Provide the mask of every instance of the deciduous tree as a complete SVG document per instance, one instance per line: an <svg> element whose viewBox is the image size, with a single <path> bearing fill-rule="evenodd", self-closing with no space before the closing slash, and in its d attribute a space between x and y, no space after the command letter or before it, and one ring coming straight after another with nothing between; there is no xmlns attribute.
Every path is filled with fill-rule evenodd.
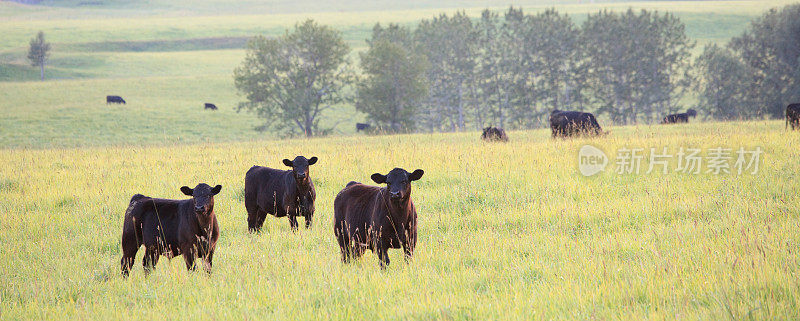
<svg viewBox="0 0 800 321"><path fill-rule="evenodd" d="M43 82L45 73L45 66L49 57L50 49L51 47L49 43L45 41L44 33L40 30L35 38L31 39L27 58L28 58L32 65L32 66L40 68L40 78Z"/></svg>
<svg viewBox="0 0 800 321"><path fill-rule="evenodd" d="M312 136L320 132L319 123L322 112L334 105L353 100L344 91L345 86L352 83L352 76L347 59L350 49L344 41L340 32L318 24L312 20L308 20L303 23L296 25L293 31L277 38L256 37L249 42L245 61L234 71L235 83L238 90L247 97L247 101L240 103L238 110L249 110L265 120L264 129L287 130L291 133L301 132L307 136Z"/></svg>

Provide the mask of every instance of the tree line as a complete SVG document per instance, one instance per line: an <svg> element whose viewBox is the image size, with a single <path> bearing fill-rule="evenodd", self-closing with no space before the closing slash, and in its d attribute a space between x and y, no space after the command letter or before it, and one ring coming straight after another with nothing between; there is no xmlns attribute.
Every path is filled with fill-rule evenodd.
<svg viewBox="0 0 800 321"><path fill-rule="evenodd" d="M463 11L422 20L414 28L392 24L374 26L365 51L358 54L357 65L350 61L351 51L338 31L309 19L278 38L256 37L249 42L246 59L234 72L236 87L247 98L238 109L252 111L265 120L262 128L309 135L324 134L331 129L320 128L319 121L325 110L336 104L351 103L381 132L461 131L490 125L509 128L533 128L545 126L553 109L591 111L618 124L651 123L667 114L694 107L707 117L723 120L781 116L786 103L800 100L800 18L800 5L789 5L779 10L773 9L751 22L746 31L724 46L708 44L699 57L691 57L695 43L687 37L684 24L672 14L645 10L618 12L604 10L590 15L579 26L569 16L550 9L534 14L512 7L503 12L484 10L479 18L468 17Z"/></svg>

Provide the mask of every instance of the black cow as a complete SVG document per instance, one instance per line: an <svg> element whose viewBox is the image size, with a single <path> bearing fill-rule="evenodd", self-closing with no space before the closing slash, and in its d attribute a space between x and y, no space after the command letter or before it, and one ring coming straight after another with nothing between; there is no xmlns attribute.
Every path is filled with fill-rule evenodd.
<svg viewBox="0 0 800 321"><path fill-rule="evenodd" d="M216 105L211 103L205 103L204 105L204 109L209 110L216 110L218 109Z"/></svg>
<svg viewBox="0 0 800 321"><path fill-rule="evenodd" d="M292 170L281 170L258 166L251 167L247 172L245 178L245 206L248 213L248 226L250 232L259 232L268 213L278 217L288 216L292 231L296 231L298 227L297 216L305 217L306 228L310 228L315 208L314 204L316 196L314 185L311 180L309 166L317 162L317 157L306 158L302 156L298 156L292 161L284 158L283 163L287 166L292 167Z"/></svg>
<svg viewBox="0 0 800 321"><path fill-rule="evenodd" d="M687 123L689 122L689 117L697 117L697 112L693 109L688 109L686 113L671 114L664 117L661 123L662 124Z"/></svg>
<svg viewBox="0 0 800 321"><path fill-rule="evenodd" d="M490 127L483 128L483 132L481 136L482 139L488 141L497 141L506 142L508 141L508 137L504 129L496 127Z"/></svg>
<svg viewBox="0 0 800 321"><path fill-rule="evenodd" d="M785 127L786 129L790 123L793 130L800 128L800 103L795 103L787 106L786 111L786 123Z"/></svg>
<svg viewBox="0 0 800 321"><path fill-rule="evenodd" d="M370 124L366 123L356 123L356 126L357 132L361 132L360 131L369 129L371 126Z"/></svg>
<svg viewBox="0 0 800 321"><path fill-rule="evenodd" d="M403 248L407 262L411 259L417 240L417 213L411 198L411 187L410 182L419 180L425 172L419 168L412 173L400 168L395 168L386 175L375 173L370 177L374 182L380 184L387 184L386 187L371 186L355 182L348 183L344 189L339 192L334 202L334 233L339 244L343 263L349 263L350 259L360 257L364 252L368 248L377 253L381 268L385 268L390 262L388 255L388 248Z"/></svg>
<svg viewBox="0 0 800 321"><path fill-rule="evenodd" d="M565 111L555 110L551 112L550 119L550 125L553 137L563 137L574 136L582 134L587 135L598 135L602 134L602 129L598 123L594 115L590 113L575 111Z"/></svg>
<svg viewBox="0 0 800 321"><path fill-rule="evenodd" d="M113 103L122 104L126 104L126 102L123 98L119 96L110 95L106 97L106 100L107 104Z"/></svg>
<svg viewBox="0 0 800 321"><path fill-rule="evenodd" d="M212 187L201 182L193 189L186 186L181 187L181 191L193 199L178 200L153 198L138 194L132 197L124 217L122 239L121 243L123 254L121 261L122 276L127 276L133 265L136 254L140 246L144 243L145 251L143 265L146 275L155 267L161 254L170 258L180 255L184 256L187 269L195 270L195 259L199 258L205 262L205 268L210 274L215 247L219 236L219 227L214 211L214 196L220 192L222 185Z"/></svg>

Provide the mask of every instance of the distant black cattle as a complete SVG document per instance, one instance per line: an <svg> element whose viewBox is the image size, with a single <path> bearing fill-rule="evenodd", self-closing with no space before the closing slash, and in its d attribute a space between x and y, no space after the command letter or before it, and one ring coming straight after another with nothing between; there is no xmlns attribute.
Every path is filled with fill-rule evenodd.
<svg viewBox="0 0 800 321"><path fill-rule="evenodd" d="M790 123L793 130L800 128L800 103L795 103L787 106L786 111L786 128Z"/></svg>
<svg viewBox="0 0 800 321"><path fill-rule="evenodd" d="M204 105L204 109L216 110L218 109L216 105L211 103L205 103Z"/></svg>
<svg viewBox="0 0 800 321"><path fill-rule="evenodd" d="M664 117L661 123L662 124L685 123L689 123L689 117L697 117L697 112L693 109L688 109L686 113L671 114Z"/></svg>
<svg viewBox="0 0 800 321"><path fill-rule="evenodd" d="M587 135L598 135L602 134L602 129L598 123L594 115L590 113L575 111L565 111L555 110L551 112L550 121L550 125L553 137L565 137L578 135L582 134Z"/></svg>
<svg viewBox="0 0 800 321"><path fill-rule="evenodd" d="M499 141L506 142L508 141L508 137L504 129L495 127L485 127L481 136L482 140L491 141Z"/></svg>
<svg viewBox="0 0 800 321"><path fill-rule="evenodd" d="M123 97L110 95L106 97L106 100L107 104L113 103L122 104L126 104L126 101L122 98Z"/></svg>
<svg viewBox="0 0 800 321"><path fill-rule="evenodd" d="M360 131L369 129L371 126L370 124L366 123L356 123L356 126L357 132L361 132Z"/></svg>
<svg viewBox="0 0 800 321"><path fill-rule="evenodd" d="M298 227L297 216L304 216L307 228L311 227L315 207L314 203L316 196L314 185L311 180L309 166L317 162L317 157L306 158L302 156L298 156L292 161L284 158L283 163L287 166L292 167L292 170L281 170L258 166L254 166L246 172L244 193L245 197L245 206L248 213L248 225L250 232L260 232L267 214L282 217L288 215L291 229L295 232Z"/></svg>
<svg viewBox="0 0 800 321"><path fill-rule="evenodd" d="M199 258L205 262L206 271L210 273L215 248L219 235L219 227L214 211L214 196L220 192L222 185L212 187L201 182L193 189L186 186L181 187L181 191L193 199L178 200L153 198L138 194L133 196L126 211L123 224L121 269L123 276L127 276L133 265L136 254L142 243L145 247L143 262L145 273L149 273L156 265L161 254L170 258L180 255L184 256L187 269L195 270L195 259Z"/></svg>
<svg viewBox="0 0 800 321"><path fill-rule="evenodd" d="M419 168L412 173L400 168L395 168L386 175L375 173L371 177L374 182L380 184L387 184L386 187L371 186L355 182L348 183L344 189L337 194L334 203L334 233L339 244L343 262L348 263L350 259L360 257L368 248L377 253L381 268L385 268L389 263L388 248L403 248L406 260L411 260L417 239L417 213L411 198L411 187L410 182L419 180L425 172Z"/></svg>

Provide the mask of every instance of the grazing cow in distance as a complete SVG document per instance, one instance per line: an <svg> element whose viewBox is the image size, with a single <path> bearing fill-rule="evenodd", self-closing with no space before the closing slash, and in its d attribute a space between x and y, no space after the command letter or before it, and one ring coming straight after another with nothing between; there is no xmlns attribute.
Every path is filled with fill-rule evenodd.
<svg viewBox="0 0 800 321"><path fill-rule="evenodd" d="M295 232L298 228L297 215L305 218L306 228L310 228L315 210L314 204L316 196L314 185L310 177L310 165L314 165L318 161L317 157L306 158L298 155L294 160L284 159L283 163L293 170L281 170L258 166L251 167L247 172L245 178L245 206L248 213L248 227L250 232L260 232L267 214L279 217L288 216L291 230Z"/></svg>
<svg viewBox="0 0 800 321"><path fill-rule="evenodd" d="M693 109L688 109L686 113L682 113L672 114L665 116L660 124L689 123L689 117L697 117L697 112Z"/></svg>
<svg viewBox="0 0 800 321"><path fill-rule="evenodd" d="M356 126L357 132L361 132L360 131L369 129L371 126L370 124L366 123L356 123Z"/></svg>
<svg viewBox="0 0 800 321"><path fill-rule="evenodd" d="M144 243L145 251L143 262L144 271L147 275L156 265L161 254L170 258L183 254L188 271L195 269L195 259L199 258L204 261L206 271L210 273L215 248L219 235L219 227L214 211L214 196L220 192L222 185L212 187L202 182L193 189L186 186L181 187L181 191L193 199L178 200L153 198L138 194L133 196L125 213L121 245L123 252L121 263L122 275L126 277L133 265L136 254L140 246Z"/></svg>
<svg viewBox="0 0 800 321"><path fill-rule="evenodd" d="M795 103L787 106L786 111L786 122L785 129L791 124L792 130L800 128L800 103Z"/></svg>
<svg viewBox="0 0 800 321"><path fill-rule="evenodd" d="M209 110L216 110L218 109L216 105L211 103L205 103L204 105L204 109Z"/></svg>
<svg viewBox="0 0 800 321"><path fill-rule="evenodd" d="M334 201L334 233L339 244L343 262L348 264L351 258L359 258L367 248L377 253L381 268L388 266L390 262L388 255L388 248L403 248L406 260L411 260L417 239L417 213L411 198L411 182L419 180L425 172L419 168L412 173L400 168L395 168L386 175L376 173L370 176L374 182L380 184L387 184L386 187L371 186L355 182L348 183L344 189L339 192Z"/></svg>
<svg viewBox="0 0 800 321"><path fill-rule="evenodd" d="M107 104L115 103L120 104L126 104L126 101L120 96L110 95L106 97L106 100Z"/></svg>
<svg viewBox="0 0 800 321"><path fill-rule="evenodd" d="M575 111L565 111L555 110L551 112L550 119L550 125L553 137L563 137L574 136L582 134L587 135L599 135L603 133L602 129L598 123L594 115L590 113Z"/></svg>
<svg viewBox="0 0 800 321"><path fill-rule="evenodd" d="M483 128L483 132L481 138L486 141L497 141L506 142L508 141L508 137L504 129L496 127L490 127Z"/></svg>

